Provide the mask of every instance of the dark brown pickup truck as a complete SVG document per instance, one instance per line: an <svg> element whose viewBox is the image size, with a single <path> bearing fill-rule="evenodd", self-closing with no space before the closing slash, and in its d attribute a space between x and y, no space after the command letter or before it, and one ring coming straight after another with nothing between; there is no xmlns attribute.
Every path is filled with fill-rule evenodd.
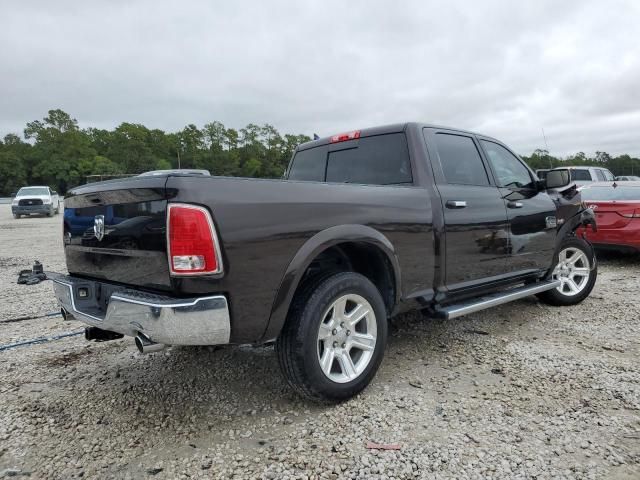
<svg viewBox="0 0 640 480"><path fill-rule="evenodd" d="M534 294L553 305L573 305L588 296L596 280L596 262L592 247L573 232L581 225L593 223L593 213L585 208L566 171L552 171L543 182L505 145L494 139L468 132L415 123L408 123L355 131L299 145L283 180L265 180L168 173L75 187L65 198L64 247L69 275L54 275L55 291L66 317L86 322L88 340L109 340L131 335L142 353L170 345L260 344L274 341L284 375L297 391L311 398L336 401L355 395L371 381L383 357L387 338L387 319L407 310L421 309L426 317L452 318Z"/></svg>

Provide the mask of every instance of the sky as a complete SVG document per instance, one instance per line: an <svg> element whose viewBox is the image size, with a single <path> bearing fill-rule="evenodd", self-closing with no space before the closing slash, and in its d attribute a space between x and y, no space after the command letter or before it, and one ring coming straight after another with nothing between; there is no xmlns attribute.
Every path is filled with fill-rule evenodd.
<svg viewBox="0 0 640 480"><path fill-rule="evenodd" d="M26 122L43 118L49 109L60 108L72 115L82 127L112 128L125 121L174 132L191 123L200 126L218 119L228 127L241 128L249 123L272 124L282 133L328 136L338 132L395 122L418 121L472 130L498 138L523 155L545 146L544 131L550 154L565 156L581 151L590 154L598 150L640 156L640 2L636 1L405 1L184 1L179 2L120 0L98 2L34 1L0 2L0 137L10 132L21 133Z"/></svg>

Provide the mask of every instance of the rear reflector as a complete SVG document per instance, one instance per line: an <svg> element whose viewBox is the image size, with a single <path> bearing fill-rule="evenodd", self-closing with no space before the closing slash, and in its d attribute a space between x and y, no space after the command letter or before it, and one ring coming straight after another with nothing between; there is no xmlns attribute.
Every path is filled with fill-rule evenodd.
<svg viewBox="0 0 640 480"><path fill-rule="evenodd" d="M357 131L353 131L345 133L338 134L331 137L330 139L330 143L336 143L360 138L360 132L359 130Z"/></svg>
<svg viewBox="0 0 640 480"><path fill-rule="evenodd" d="M214 226L209 211L202 207L183 204L168 204L167 223L168 253L170 270L172 275L195 275L221 273L222 265L220 258L219 246Z"/></svg>

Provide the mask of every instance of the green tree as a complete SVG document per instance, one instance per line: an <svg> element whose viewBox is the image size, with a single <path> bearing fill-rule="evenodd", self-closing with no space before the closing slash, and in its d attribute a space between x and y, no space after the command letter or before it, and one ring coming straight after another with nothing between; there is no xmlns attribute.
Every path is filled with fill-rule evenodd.
<svg viewBox="0 0 640 480"><path fill-rule="evenodd" d="M29 179L41 183L52 186L65 193L68 186L75 185L82 183L92 161L97 152L92 148L89 136L78 128L77 121L66 113L59 109L49 111L45 119L28 122L24 132L25 138L35 140L32 151L33 165L29 174Z"/></svg>
<svg viewBox="0 0 640 480"><path fill-rule="evenodd" d="M106 155L111 160L121 165L125 173L140 173L147 171L156 169L157 163L159 159L154 153L151 147L151 132L144 126L139 124L121 123L114 131L111 136L111 140Z"/></svg>

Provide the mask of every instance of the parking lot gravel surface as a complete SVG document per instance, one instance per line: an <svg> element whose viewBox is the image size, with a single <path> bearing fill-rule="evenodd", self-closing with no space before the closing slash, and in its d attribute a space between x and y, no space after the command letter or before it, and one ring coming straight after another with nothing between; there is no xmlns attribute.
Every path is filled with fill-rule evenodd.
<svg viewBox="0 0 640 480"><path fill-rule="evenodd" d="M591 296L577 307L551 308L531 298L450 321L432 320L415 313L394 319L384 363L370 387L350 401L334 406L312 404L294 395L281 377L272 347L174 348L141 356L130 339L91 344L78 336L0 351L0 478L208 478L269 479L356 478L360 479L467 478L599 478L640 479L640 287L640 257L609 253L600 259L598 282ZM12 219L9 205L0 205L0 345L81 330L80 322L40 316L57 310L50 281L33 286L16 285L17 272L39 259L49 271L65 271L61 237L61 217ZM12 321L25 315L39 318Z"/></svg>

